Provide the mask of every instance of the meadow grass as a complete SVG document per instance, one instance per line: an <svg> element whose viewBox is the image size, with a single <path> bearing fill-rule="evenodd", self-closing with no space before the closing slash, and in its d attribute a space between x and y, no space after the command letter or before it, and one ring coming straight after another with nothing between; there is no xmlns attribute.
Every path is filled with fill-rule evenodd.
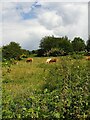
<svg viewBox="0 0 90 120"><path fill-rule="evenodd" d="M49 119L54 118L61 119L59 120L66 118L71 117L69 120L73 119L71 116L75 116L75 120L78 119L82 120L89 117L88 103L89 99L89 90L90 74L89 69L90 71L89 65L90 67L90 61L86 61L84 58L80 59L74 59L69 56L65 56L67 57L57 57L58 61L55 63L48 64L45 62L48 57L33 57L34 61L31 63L26 63L25 60L19 61L17 65L6 66L2 67L2 84L3 92L2 90L3 96L2 95L3 105L3 117L4 119L9 118L21 118L19 119L26 118L41 118L39 119L45 118ZM75 108L71 107L72 105L73 107L72 102L73 102ZM87 108L82 107L85 105L83 105L84 103ZM69 107L67 110L65 106ZM22 111L24 111L23 115L22 116ZM86 112L83 110L86 109ZM28 101L29 98L29 103ZM29 108L27 107L30 106Z"/></svg>

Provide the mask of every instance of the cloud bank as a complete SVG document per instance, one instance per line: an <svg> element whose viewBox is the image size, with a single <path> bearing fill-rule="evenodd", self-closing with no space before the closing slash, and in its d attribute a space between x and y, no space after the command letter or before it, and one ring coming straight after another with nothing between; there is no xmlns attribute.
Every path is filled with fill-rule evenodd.
<svg viewBox="0 0 90 120"><path fill-rule="evenodd" d="M57 37L63 36L67 35L71 40L76 36L80 36L81 37L86 41L88 36L88 4L86 3L69 3L51 2L9 2L7 3L3 2L2 7L3 12L2 13L2 20L0 23L1 24L2 22L2 26L3 38L2 44L5 45L12 41L18 42L23 48L31 50L40 48L39 47L39 44L42 37L49 35L53 35Z"/></svg>

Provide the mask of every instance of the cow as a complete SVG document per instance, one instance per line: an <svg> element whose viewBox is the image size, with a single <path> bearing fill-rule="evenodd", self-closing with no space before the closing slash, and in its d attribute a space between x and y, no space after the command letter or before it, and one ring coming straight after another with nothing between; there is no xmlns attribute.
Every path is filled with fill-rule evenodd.
<svg viewBox="0 0 90 120"><path fill-rule="evenodd" d="M26 62L28 63L29 62L33 62L33 58L27 58Z"/></svg>
<svg viewBox="0 0 90 120"><path fill-rule="evenodd" d="M52 58L50 58L46 60L46 63L49 63L51 59Z"/></svg>
<svg viewBox="0 0 90 120"><path fill-rule="evenodd" d="M50 58L46 60L46 63L53 63L57 62L57 59L55 58Z"/></svg>
<svg viewBox="0 0 90 120"><path fill-rule="evenodd" d="M86 60L90 60L90 56L88 56L87 55Z"/></svg>

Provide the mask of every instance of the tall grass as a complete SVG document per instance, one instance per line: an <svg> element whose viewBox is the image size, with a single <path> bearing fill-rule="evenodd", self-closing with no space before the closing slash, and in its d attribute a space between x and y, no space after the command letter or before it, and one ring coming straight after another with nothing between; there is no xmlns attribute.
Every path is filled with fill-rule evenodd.
<svg viewBox="0 0 90 120"><path fill-rule="evenodd" d="M90 109L89 111L90 105L89 107L90 101L90 97L89 93L90 89L89 85L90 81L90 61L87 61L83 59L73 59L70 57L63 57L59 58L58 56L58 62L56 63L46 64L45 61L48 58L34 58L34 62L32 63L26 63L25 60L21 61L20 61L18 65L11 65L11 67L6 66L4 67L2 72L3 78L3 96L2 101L3 107L2 109L3 119L9 118L18 119L25 119L23 118L30 119L35 119L37 118L41 120L43 119L52 120L56 119L65 120L85 120L90 119Z"/></svg>

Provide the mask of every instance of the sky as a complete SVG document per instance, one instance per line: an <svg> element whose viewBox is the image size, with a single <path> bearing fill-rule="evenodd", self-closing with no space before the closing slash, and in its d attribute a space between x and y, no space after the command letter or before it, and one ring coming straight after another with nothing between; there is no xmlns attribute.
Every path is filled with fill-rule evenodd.
<svg viewBox="0 0 90 120"><path fill-rule="evenodd" d="M2 16L0 19L0 28L2 25L2 30L0 33L1 35L2 33L2 42L0 42L0 44L4 45L8 44L12 41L14 41L18 43L22 46L22 48L29 50L34 50L39 48L40 41L43 37L47 36L51 36L53 35L56 37L60 37L65 36L65 35L69 37L69 39L73 40L74 37L80 37L86 41L87 41L88 37L88 3L84 2L52 2L44 2L40 0L35 0L31 2L11 2L8 0L9 2L5 2L5 0L2 3L2 5L0 3L0 8L2 7Z"/></svg>

